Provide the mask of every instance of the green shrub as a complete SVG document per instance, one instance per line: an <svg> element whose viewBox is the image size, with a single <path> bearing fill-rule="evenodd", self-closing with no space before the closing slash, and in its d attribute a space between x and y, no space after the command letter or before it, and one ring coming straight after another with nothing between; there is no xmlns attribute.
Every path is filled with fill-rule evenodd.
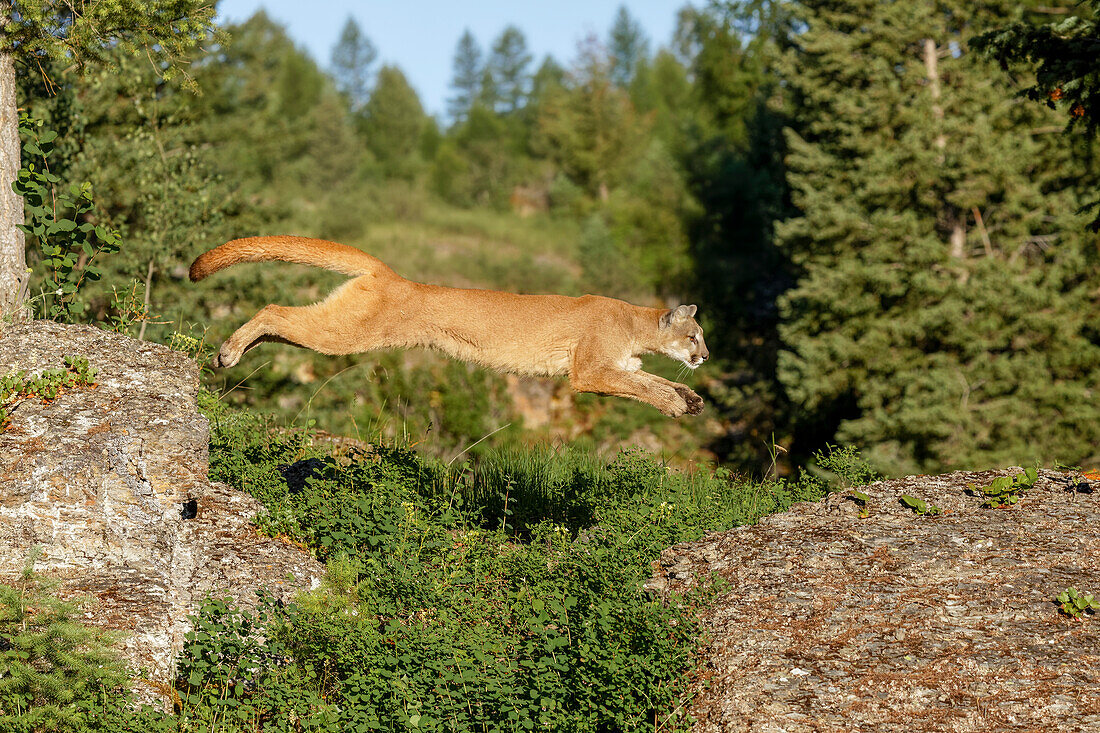
<svg viewBox="0 0 1100 733"><path fill-rule="evenodd" d="M261 729L286 719L285 706L305 730L332 723L342 730L424 730L505 731L528 729L579 731L639 729L667 719L666 728L687 723L676 715L688 671L694 666L698 629L691 608L709 589L666 606L639 590L660 550L823 494L817 481L746 483L723 469L676 472L643 451L625 451L608 463L577 449L521 448L489 451L475 460L448 467L397 444L333 451L307 431L282 431L261 418L230 412L207 396L202 403L212 420L211 475L248 491L266 506L257 521L262 530L305 544L330 567L326 584L282 608L267 599L253 617L220 600L211 600L197 619L181 667L181 683L194 720L235 720Z"/></svg>
<svg viewBox="0 0 1100 733"><path fill-rule="evenodd" d="M24 369L0 377L0 430L4 429L15 405L24 400L34 398L50 401L57 398L61 391L75 387L93 385L98 370L91 367L86 357L63 356L64 369L45 370L38 375L28 377Z"/></svg>
<svg viewBox="0 0 1100 733"><path fill-rule="evenodd" d="M856 487L865 485L883 478L860 454L854 446L839 447L834 445L827 445L824 451L815 452L814 457L815 461L819 467L833 474L844 487Z"/></svg>
<svg viewBox="0 0 1100 733"><path fill-rule="evenodd" d="M34 299L36 314L58 320L67 320L82 315L87 305L76 297L85 282L100 279L102 255L119 252L121 235L111 227L93 223L95 207L90 182L63 187L61 177L50 171L49 160L56 146L57 132L43 128L43 122L20 113L19 130L23 143L24 163L12 185L13 191L23 198L26 223L17 225L27 236L44 267L44 282L42 293Z"/></svg>
<svg viewBox="0 0 1100 733"><path fill-rule="evenodd" d="M981 496L984 500L982 506L988 508L998 508L1015 505L1019 500L1023 493L1032 488L1038 479L1038 463L1033 467L1029 467L1021 473L1010 476L1001 476L994 479L988 487L978 487L970 486L970 491Z"/></svg>
<svg viewBox="0 0 1100 733"><path fill-rule="evenodd" d="M1070 587L1058 594L1055 599L1059 606L1060 613L1079 620L1083 618L1085 614L1091 614L1100 609L1100 604L1093 595L1080 592L1075 587Z"/></svg>

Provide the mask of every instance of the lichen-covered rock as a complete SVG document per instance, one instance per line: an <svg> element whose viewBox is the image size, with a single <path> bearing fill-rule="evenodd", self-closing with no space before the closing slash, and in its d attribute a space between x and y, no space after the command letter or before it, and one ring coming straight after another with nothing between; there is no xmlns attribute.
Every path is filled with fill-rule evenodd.
<svg viewBox="0 0 1100 733"><path fill-rule="evenodd" d="M701 651L704 662L691 708L697 731L1005 731L1100 730L1100 616L1078 622L1060 614L1054 596L1070 586L1100 595L1100 485L1046 470L1014 508L988 509L967 488L987 485L1004 470L882 481L860 489L870 497L866 519L848 491L766 518L757 525L739 528L666 550L648 587L666 600L706 579L724 578L731 585L701 613L707 641ZM940 507L942 516L919 516L899 501L905 494Z"/></svg>
<svg viewBox="0 0 1100 733"><path fill-rule="evenodd" d="M257 535L250 519L260 506L250 497L207 479L208 424L195 408L198 368L184 355L162 346L87 327L38 322L7 328L0 337L0 376L19 369L34 373L63 366L63 356L84 356L98 372L94 387L68 389L50 403L29 399L18 404L0 438L0 575L9 578L20 572L33 546L42 549L35 569L64 579L64 592L93 597L87 619L98 625L127 632L121 644L127 657L157 682L170 681L174 656L182 647L187 618L208 593L223 593L246 605L254 604L258 587L267 587L282 597L316 582L323 569L308 555L290 544Z"/></svg>

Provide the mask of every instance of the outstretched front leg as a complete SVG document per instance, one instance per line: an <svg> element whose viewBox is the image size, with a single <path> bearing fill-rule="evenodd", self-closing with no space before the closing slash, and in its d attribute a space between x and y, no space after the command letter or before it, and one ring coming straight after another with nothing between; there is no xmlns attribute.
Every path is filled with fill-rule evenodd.
<svg viewBox="0 0 1100 733"><path fill-rule="evenodd" d="M629 372L612 367L586 367L569 373L571 386L578 392L588 392L630 398L652 405L669 417L678 417L684 414L696 415L702 411L703 404L701 399L693 392L682 385L676 385L686 390L687 395L670 385L673 384L645 372Z"/></svg>
<svg viewBox="0 0 1100 733"><path fill-rule="evenodd" d="M704 406L700 397L686 387L642 371L626 371L593 348L582 345L575 355L569 376L571 385L577 392L588 392L630 398L652 405L667 416L678 417L684 414L699 414Z"/></svg>
<svg viewBox="0 0 1100 733"><path fill-rule="evenodd" d="M691 415L698 415L703 411L704 405L703 399L694 391L686 385L668 380L660 376L642 372L644 374L672 388L684 399L688 406L687 413Z"/></svg>

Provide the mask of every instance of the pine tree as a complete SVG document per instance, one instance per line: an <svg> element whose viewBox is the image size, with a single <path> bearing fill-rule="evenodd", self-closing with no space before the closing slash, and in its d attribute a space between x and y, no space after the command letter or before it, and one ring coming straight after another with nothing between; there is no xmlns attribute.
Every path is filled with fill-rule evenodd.
<svg viewBox="0 0 1100 733"><path fill-rule="evenodd" d="M524 104L531 81L527 70L533 58L527 49L526 39L522 32L514 26L508 25L494 43L488 64L494 82L499 111L506 113L514 113Z"/></svg>
<svg viewBox="0 0 1100 733"><path fill-rule="evenodd" d="M1005 464L1036 459L1078 461L1093 456L1100 433L1100 413L1091 397L1100 386L1100 350L1093 325L1100 314L1092 294L1100 284L1094 245L1083 233L1075 196L1063 181L1076 166L1042 130L1052 119L1039 108L1008 103L1012 81L967 47L971 36L1008 18L1015 4L1005 1L976 5L960 0L883 3L872 0L807 0L795 6L805 30L794 38L785 73L799 133L789 132L788 178L800 215L778 226L779 238L801 273L798 284L782 301L786 350L779 355L779 376L802 415L802 427L866 448L876 467L890 474Z"/></svg>
<svg viewBox="0 0 1100 733"><path fill-rule="evenodd" d="M547 55L532 78L530 97L534 99L539 99L550 89L563 86L566 78L566 70L552 57Z"/></svg>
<svg viewBox="0 0 1100 733"><path fill-rule="evenodd" d="M649 42L641 26L630 14L626 6L622 4L618 10L612 27L609 34L609 45L611 60L610 77L616 85L624 88L629 86L639 65L648 60L649 50Z"/></svg>
<svg viewBox="0 0 1100 733"><path fill-rule="evenodd" d="M501 103L501 99L493 70L487 65L482 71L481 78L478 88L478 92L473 106L482 108L493 113Z"/></svg>
<svg viewBox="0 0 1100 733"><path fill-rule="evenodd" d="M32 555L18 581L12 584L0 584L0 730L80 730L89 709L94 709L106 694L115 694L126 679L125 669L110 646L114 639L104 631L84 626L76 620L80 603L59 600L56 595L58 582L45 580L34 572Z"/></svg>
<svg viewBox="0 0 1100 733"><path fill-rule="evenodd" d="M457 44L453 62L453 75L451 87L456 93L448 102L448 112L453 121L458 122L464 120L472 107L479 99L483 78L482 53L479 45L471 32L467 28Z"/></svg>
<svg viewBox="0 0 1100 733"><path fill-rule="evenodd" d="M636 67L634 77L629 88L630 96L639 112L653 114L655 118L654 130L658 137L668 145L673 146L681 145L689 141L683 133L686 123L698 112L698 105L693 97L693 86L686 68L668 50L660 50L652 60L645 60Z"/></svg>
<svg viewBox="0 0 1100 733"><path fill-rule="evenodd" d="M1067 132L1083 124L1087 136L1096 136L1100 131L1100 0L1089 0L1091 13L1083 12L1086 2L1079 3L1067 13L1056 15L1057 21L1033 24L1022 18L1016 22L977 37L974 46L997 58L1006 69L1010 64L1028 63L1037 65L1035 82L1024 91L1031 100L1043 102L1052 108L1061 108L1068 116ZM1100 233L1100 198L1095 197L1089 206L1096 214L1089 228ZM1050 12L1060 10L1047 7L1030 14L1048 20ZM1021 17L1028 15L1026 7L1021 9Z"/></svg>
<svg viewBox="0 0 1100 733"><path fill-rule="evenodd" d="M416 93L408 83L405 76L397 67L385 65L379 71L377 84L364 110L363 131L368 145L388 175L405 176L410 172L412 159L420 144L420 136L426 122L426 116Z"/></svg>
<svg viewBox="0 0 1100 733"><path fill-rule="evenodd" d="M662 50L651 64L640 67L630 90L644 110L652 104L657 114L655 128L675 145L701 211L690 219L695 278L693 291L710 322L707 338L727 346L718 353L722 371L732 376L710 390L709 400L728 431L713 446L726 460L748 467L766 466L773 443L792 447L784 393L776 378L776 358L779 348L777 298L792 284L786 255L775 243L773 223L786 215L781 116L771 101L776 84L774 41L786 35L770 22L774 7L751 8L742 3L713 3L704 10L687 7L680 14L676 37L689 71L685 73L674 55ZM738 30L746 24L758 30L750 36ZM691 75L689 89L682 89L681 77Z"/></svg>
<svg viewBox="0 0 1100 733"><path fill-rule="evenodd" d="M522 111L523 124L530 140L537 129L545 102L556 95L559 90L565 85L566 71L555 59L548 55L543 60L532 77L527 102Z"/></svg>
<svg viewBox="0 0 1100 733"><path fill-rule="evenodd" d="M347 96L353 111L360 108L369 100L373 65L377 58L377 50L368 37L363 33L354 18L349 16L342 31L339 41L332 51L331 62L332 73L339 91Z"/></svg>
<svg viewBox="0 0 1100 733"><path fill-rule="evenodd" d="M603 48L592 38L580 46L578 58L563 87L551 88L542 105L535 145L536 149L556 162L571 180L591 194L607 201L611 189L623 176L625 166L637 152L646 135L645 122L639 118L627 93L611 84L609 73L609 61Z"/></svg>

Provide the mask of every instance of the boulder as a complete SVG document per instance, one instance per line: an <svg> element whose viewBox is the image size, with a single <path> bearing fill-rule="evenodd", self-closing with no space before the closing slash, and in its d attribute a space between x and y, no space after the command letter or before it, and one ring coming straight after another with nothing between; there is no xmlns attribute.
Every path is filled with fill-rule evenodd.
<svg viewBox="0 0 1100 733"><path fill-rule="evenodd" d="M125 657L158 687L173 682L174 662L189 627L188 618L209 594L232 597L243 606L255 606L257 590L264 586L280 598L317 583L324 569L306 553L288 542L258 535L250 519L261 507L252 497L207 479L209 431L207 421L196 409L199 369L187 356L165 347L90 327L36 322L8 327L0 337L0 376L19 370L35 373L63 366L63 356L84 356L98 372L94 386L69 388L49 403L32 398L18 403L0 437L0 576L6 581L19 575L34 547L39 554L35 569L63 580L62 593L90 597L85 619L92 624L124 632L120 647Z"/></svg>
<svg viewBox="0 0 1100 733"><path fill-rule="evenodd" d="M672 603L684 591L721 579L728 588L699 611L705 638L691 709L696 731L1001 731L1100 730L1100 616L1076 620L1060 613L1054 596L1070 587L1100 595L1100 484L1079 475L1045 471L1014 507L986 508L976 490L1000 475L1019 474L1019 469L912 477L875 483L859 490L868 496L865 515L849 490L745 526L664 551L647 588ZM906 495L938 507L943 513L920 515L900 500Z"/></svg>

